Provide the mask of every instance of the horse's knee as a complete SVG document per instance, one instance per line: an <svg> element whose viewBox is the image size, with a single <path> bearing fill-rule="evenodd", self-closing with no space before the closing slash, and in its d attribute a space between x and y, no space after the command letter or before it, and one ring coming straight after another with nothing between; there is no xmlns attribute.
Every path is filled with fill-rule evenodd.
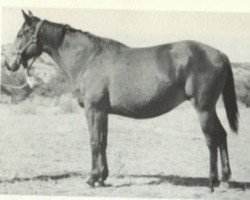
<svg viewBox="0 0 250 200"><path fill-rule="evenodd" d="M101 144L98 143L100 142L95 141L91 141L90 147L91 145L91 150L92 154L97 155L100 153L101 149Z"/></svg>

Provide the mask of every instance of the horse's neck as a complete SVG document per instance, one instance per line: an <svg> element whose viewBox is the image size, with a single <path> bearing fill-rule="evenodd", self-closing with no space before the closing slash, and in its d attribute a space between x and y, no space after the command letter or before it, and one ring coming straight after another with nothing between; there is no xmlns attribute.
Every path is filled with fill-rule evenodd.
<svg viewBox="0 0 250 200"><path fill-rule="evenodd" d="M80 32L68 32L70 33L66 33L60 46L56 48L48 44L44 47L44 51L50 55L50 56L64 72L68 75L73 83L76 78L76 77L79 73L80 69L81 71L85 70L85 66L84 64L94 52L95 51L94 46L94 44L89 40L87 36L86 36Z"/></svg>
<svg viewBox="0 0 250 200"><path fill-rule="evenodd" d="M88 33L84 33L73 29L65 32L63 38L59 31L57 38L54 34L55 41L50 41L51 39L53 37L48 37L49 41L44 41L44 51L47 52L58 65L69 77L73 85L78 75L84 73L84 72L88 66L88 61L92 60L98 54L99 56L106 55L110 56L114 55L122 49L128 47L118 42L113 40L98 37ZM59 36L62 38L61 42L57 41ZM46 35L46 29L45 32Z"/></svg>

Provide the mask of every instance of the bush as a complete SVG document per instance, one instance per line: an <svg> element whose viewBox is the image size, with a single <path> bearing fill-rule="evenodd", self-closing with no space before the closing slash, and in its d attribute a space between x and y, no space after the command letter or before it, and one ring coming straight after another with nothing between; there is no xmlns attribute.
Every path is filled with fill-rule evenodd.
<svg viewBox="0 0 250 200"><path fill-rule="evenodd" d="M50 97L57 97L70 91L70 84L68 79L66 75L60 70L58 68L48 55L44 54L39 57L33 65L29 73L38 81L38 85L32 89L28 85L21 89L14 88L6 85L1 85L1 95L6 95L11 97L13 102L17 103L26 99L31 95L31 97L37 96ZM16 72L12 72L8 71L4 60L12 54L9 53L10 45L5 45L7 46L2 46L2 51L1 74L1 83L16 86L20 86L26 83L26 77L24 69L22 67Z"/></svg>
<svg viewBox="0 0 250 200"><path fill-rule="evenodd" d="M16 103L23 100L29 96L33 90L27 85L22 88L15 88L16 86L18 87L24 85L26 82L26 77L25 73L23 69L21 69L14 73L7 70L7 69L3 62L2 61L1 70L1 95L4 94L11 97L11 101L12 103ZM2 59L4 59L4 56L2 56Z"/></svg>
<svg viewBox="0 0 250 200"><path fill-rule="evenodd" d="M233 70L234 74L235 84L237 99L247 106L248 108L250 105L250 64L242 64L236 63L234 64L233 65Z"/></svg>
<svg viewBox="0 0 250 200"><path fill-rule="evenodd" d="M77 104L75 98L74 100L72 96L69 92L68 94L64 94L60 97L59 102L59 106L63 112L64 113L74 113L78 111L79 110L79 106Z"/></svg>

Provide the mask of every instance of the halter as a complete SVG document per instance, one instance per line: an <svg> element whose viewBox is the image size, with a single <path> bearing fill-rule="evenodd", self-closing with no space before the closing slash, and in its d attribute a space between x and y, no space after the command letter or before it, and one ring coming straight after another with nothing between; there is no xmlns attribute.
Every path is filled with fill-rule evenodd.
<svg viewBox="0 0 250 200"><path fill-rule="evenodd" d="M27 44L22 48L17 51L17 54L20 55L32 44L35 43L37 43L38 39L38 34L40 29L43 22L43 20L41 20L36 24L36 28L34 33L35 34L31 36L31 38Z"/></svg>
<svg viewBox="0 0 250 200"><path fill-rule="evenodd" d="M18 56L22 56L20 55L32 44L37 43L38 39L38 34L42 24L45 21L41 20L36 24L36 28L34 34L26 45L22 48L17 51ZM30 79L32 79L29 76L28 70L29 70L36 59L38 57L34 57L32 61L28 67L24 67L26 68L25 73L26 79L26 83L24 83L24 84L20 86L16 86L8 84L0 83L0 85L6 86L16 89L21 89L27 85L33 85Z"/></svg>

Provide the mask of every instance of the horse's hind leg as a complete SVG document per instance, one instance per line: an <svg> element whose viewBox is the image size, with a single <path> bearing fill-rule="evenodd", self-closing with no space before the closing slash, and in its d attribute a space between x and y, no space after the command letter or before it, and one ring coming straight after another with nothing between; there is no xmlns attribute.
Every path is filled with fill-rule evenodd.
<svg viewBox="0 0 250 200"><path fill-rule="evenodd" d="M212 192L213 191L213 187L218 183L217 160L217 150L219 146L221 156L222 172L222 179L220 179L224 182L227 182L231 176L231 172L229 163L229 159L227 147L227 138L226 132L221 124L214 108L212 111L202 110L198 110L199 117L202 129L205 135L208 148L209 148L210 156L210 164L209 185L209 186Z"/></svg>
<svg viewBox="0 0 250 200"><path fill-rule="evenodd" d="M221 181L224 182L228 182L228 181L231 177L231 171L229 161L228 151L227 144L227 134L225 130L221 124L217 116L218 115L216 115L218 126L219 127L218 132L217 141L220 152L222 168L222 176Z"/></svg>
<svg viewBox="0 0 250 200"><path fill-rule="evenodd" d="M217 161L217 157L218 153L217 148L218 146L216 138L216 133L218 129L215 115L216 115L215 110L209 111L211 110L198 110L199 119L200 121L201 127L204 133L206 140L207 145L209 150L210 158L210 163L209 182L209 187L212 192L215 184L216 185L218 182L218 176Z"/></svg>

